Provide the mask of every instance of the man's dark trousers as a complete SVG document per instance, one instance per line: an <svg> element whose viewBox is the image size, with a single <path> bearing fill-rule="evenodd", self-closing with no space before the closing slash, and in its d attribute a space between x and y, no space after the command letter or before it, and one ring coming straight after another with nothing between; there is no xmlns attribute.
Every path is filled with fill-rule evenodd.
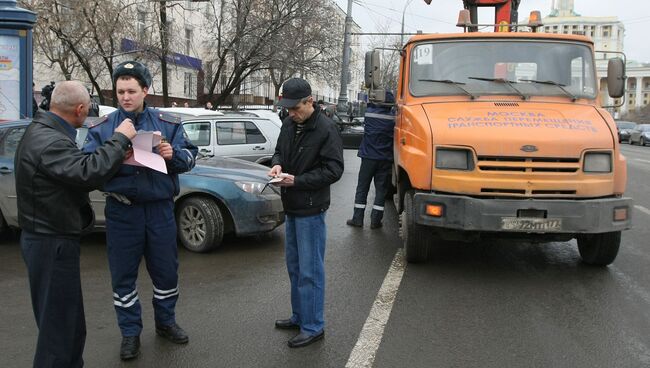
<svg viewBox="0 0 650 368"><path fill-rule="evenodd" d="M34 313L39 332L33 367L83 367L82 357L86 335L86 329L80 277L80 242L78 237L69 237L31 233L23 230L21 236L21 245L23 257L27 266Z"/></svg>

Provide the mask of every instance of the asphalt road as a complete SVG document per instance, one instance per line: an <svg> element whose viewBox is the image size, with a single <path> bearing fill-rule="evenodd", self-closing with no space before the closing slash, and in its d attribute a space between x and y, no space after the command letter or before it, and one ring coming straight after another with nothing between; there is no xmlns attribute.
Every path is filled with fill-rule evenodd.
<svg viewBox="0 0 650 368"><path fill-rule="evenodd" d="M633 229L624 233L619 258L608 268L582 266L574 241L539 245L498 241L469 244L455 243L436 248L429 263L406 266L373 364L377 367L650 367L650 283L648 245L650 214L650 200L645 183L650 182L650 147L622 146L628 161L628 194L636 200ZM351 214L359 163L355 150L346 150L346 171L341 181L334 186L332 204L327 216L328 226L326 308L326 339L303 349L289 349L285 342L294 333L273 329L273 321L290 314L288 279L283 259L283 228L276 229L270 237L230 239L217 251L207 254L194 254L180 249L181 295L177 309L177 320L191 335L187 346L175 346L155 336L151 303L143 302L144 326L141 355L135 362L119 362L120 334L115 322L103 234L85 237L82 252L82 275L88 334L84 358L89 367L345 367L401 242L394 207L388 204L384 228L376 230L350 228L344 224ZM0 245L0 367L30 367L36 336L25 271L16 237L4 235ZM152 299L151 283L143 266L138 288L142 302Z"/></svg>

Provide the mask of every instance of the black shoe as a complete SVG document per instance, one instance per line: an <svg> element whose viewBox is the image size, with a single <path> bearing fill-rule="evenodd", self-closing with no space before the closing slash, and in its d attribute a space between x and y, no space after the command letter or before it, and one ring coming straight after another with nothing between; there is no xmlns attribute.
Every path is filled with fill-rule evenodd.
<svg viewBox="0 0 650 368"><path fill-rule="evenodd" d="M383 226L382 222L378 222L376 223L371 223L370 228L373 229L381 228Z"/></svg>
<svg viewBox="0 0 650 368"><path fill-rule="evenodd" d="M275 327L279 329L299 329L300 327L299 325L294 322L290 319L281 319L275 321Z"/></svg>
<svg viewBox="0 0 650 368"><path fill-rule="evenodd" d="M346 224L350 226L357 227L363 227L363 223L359 223L354 221L355 220L350 219L346 221Z"/></svg>
<svg viewBox="0 0 650 368"><path fill-rule="evenodd" d="M306 333L302 332L292 338L288 342L288 346L292 348L304 347L313 343L323 338L324 336L324 329L321 332L315 335L310 335Z"/></svg>
<svg viewBox="0 0 650 368"><path fill-rule="evenodd" d="M182 328L175 323L167 326L160 325L156 325L156 333L160 336L165 338L174 343L179 344L186 344L189 340L188 336Z"/></svg>
<svg viewBox="0 0 650 368"><path fill-rule="evenodd" d="M123 336L120 349L120 356L121 360L130 360L136 358L139 354L140 341L139 336Z"/></svg>

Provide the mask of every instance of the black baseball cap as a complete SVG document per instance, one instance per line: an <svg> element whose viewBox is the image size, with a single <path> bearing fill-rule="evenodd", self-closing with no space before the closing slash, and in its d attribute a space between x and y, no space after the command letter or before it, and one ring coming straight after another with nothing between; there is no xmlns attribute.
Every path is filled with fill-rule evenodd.
<svg viewBox="0 0 650 368"><path fill-rule="evenodd" d="M301 78L291 78L283 83L281 96L278 104L283 107L288 108L292 108L296 106L300 101L302 99L306 97L311 96L312 91L309 83L305 80Z"/></svg>
<svg viewBox="0 0 650 368"><path fill-rule="evenodd" d="M139 62L135 61L126 61L117 65L113 72L112 78L115 83L120 76L130 76L135 78L141 81L146 87L150 87L152 83L152 79L151 75L149 71L145 65Z"/></svg>

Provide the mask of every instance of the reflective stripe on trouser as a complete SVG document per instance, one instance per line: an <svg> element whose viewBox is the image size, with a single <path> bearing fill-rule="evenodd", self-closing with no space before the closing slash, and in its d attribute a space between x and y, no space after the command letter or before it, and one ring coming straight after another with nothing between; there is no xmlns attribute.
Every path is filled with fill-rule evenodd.
<svg viewBox="0 0 650 368"><path fill-rule="evenodd" d="M176 237L176 229L172 200L167 200L127 205L121 203L109 197L106 204L105 212L106 216L108 256L113 288L114 303L119 326L123 336L138 336L142 330L141 307L136 288L138 269L141 259L145 257L146 267L153 283L154 293L153 302L156 324L168 325L175 323L175 305L178 298L178 263Z"/></svg>
<svg viewBox="0 0 650 368"><path fill-rule="evenodd" d="M324 261L326 238L325 211L317 215L300 217L286 214L285 233L285 257L291 285L292 320L300 325L301 331L313 335L323 330L324 326L324 304L325 276Z"/></svg>

